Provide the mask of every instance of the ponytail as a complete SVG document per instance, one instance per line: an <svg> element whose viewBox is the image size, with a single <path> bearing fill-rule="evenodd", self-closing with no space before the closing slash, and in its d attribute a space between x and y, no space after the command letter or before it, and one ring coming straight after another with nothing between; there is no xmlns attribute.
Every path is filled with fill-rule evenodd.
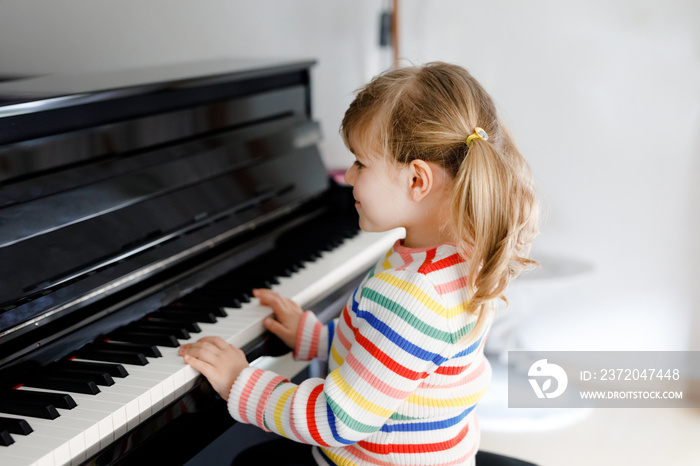
<svg viewBox="0 0 700 466"><path fill-rule="evenodd" d="M475 326L466 338L471 342L480 336L494 310L495 299L499 298L508 303L503 293L510 282L521 272L537 263L526 258L529 251L529 245L536 234L537 205L533 190L529 182L529 170L517 151L498 151L491 142L483 139L474 139L463 158L455 177L455 188L452 201L452 215L456 233L458 251L468 262L468 285L470 296L466 306L466 311L478 315ZM506 147L513 147L507 133L502 135L507 141Z"/></svg>

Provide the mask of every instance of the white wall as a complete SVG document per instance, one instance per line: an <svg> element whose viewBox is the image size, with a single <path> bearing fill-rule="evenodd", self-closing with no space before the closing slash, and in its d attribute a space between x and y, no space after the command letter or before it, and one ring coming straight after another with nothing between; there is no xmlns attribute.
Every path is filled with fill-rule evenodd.
<svg viewBox="0 0 700 466"><path fill-rule="evenodd" d="M520 334L529 348L556 349L700 349L696 336L700 331L700 245L700 185L695 181L700 169L700 5L694 0L645 1L625 0L558 2L551 0L433 1L403 0L400 20L402 56L416 63L443 59L467 66L494 96L536 175L546 214L534 254L575 259L592 264L595 271L575 278L550 281L523 280L513 287L513 311L535 316ZM314 74L314 112L322 123L326 137L321 148L330 167L342 167L350 162L336 130L354 90L390 63L389 52L377 49L378 13L388 2L303 0L217 1L26 1L0 2L0 74L65 73L225 56L240 56L318 58Z"/></svg>
<svg viewBox="0 0 700 466"><path fill-rule="evenodd" d="M575 280L536 284L541 304L538 308L529 292L528 301L540 315L523 333L529 347L545 349L684 349L690 344L691 308L698 305L698 274L700 213L698 176L700 159L700 3L692 1L657 2L630 0L572 2L499 0L486 2L442 1L439 8L427 1L406 0L402 21L406 56L418 62L440 59L464 64L475 74L498 101L536 175L547 215L534 252L577 258L592 263L596 271ZM695 336L700 328L695 316Z"/></svg>
<svg viewBox="0 0 700 466"><path fill-rule="evenodd" d="M386 2L374 0L331 2L323 0L232 0L147 0L65 0L58 2L50 0L0 1L0 75L26 75L60 73L72 73L223 57L245 57L317 59L319 64L312 70L313 88L313 113L321 120L325 138L321 148L329 167L344 167L352 160L337 134L344 111L352 99L354 90L391 63L389 49L378 49L378 15Z"/></svg>

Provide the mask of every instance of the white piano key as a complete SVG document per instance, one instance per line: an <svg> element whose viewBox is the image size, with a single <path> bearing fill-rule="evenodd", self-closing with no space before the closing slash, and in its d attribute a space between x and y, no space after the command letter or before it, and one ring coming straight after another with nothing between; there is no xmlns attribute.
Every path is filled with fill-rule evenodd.
<svg viewBox="0 0 700 466"><path fill-rule="evenodd" d="M116 401L122 398L126 416L126 431L130 430L138 425L140 421L141 411L138 398L144 394L144 389L120 383L107 388L98 396L103 395L107 401ZM115 436L122 436L122 432L115 430ZM127 379L121 379L123 382Z"/></svg>
<svg viewBox="0 0 700 466"><path fill-rule="evenodd" d="M322 299L338 287L338 283L344 283L358 272L368 268L404 234L400 229L385 233L361 233L347 240L334 250L323 252L321 258L313 262L306 262L302 270L290 277L279 277L279 284L273 285L271 289L297 302L301 307L305 308ZM207 336L220 336L235 346L241 347L265 331L262 323L265 318L273 315L269 307L260 306L254 298L250 303L244 303L240 309L227 308L228 317L220 318L215 324L201 323L202 333L195 334L197 339Z"/></svg>
<svg viewBox="0 0 700 466"><path fill-rule="evenodd" d="M100 444L106 446L126 431L126 414L124 404L107 402L100 400L92 400L79 398L75 400L79 407L71 411L71 415L75 417L79 416L90 417L94 416L98 421L98 427L100 435Z"/></svg>
<svg viewBox="0 0 700 466"><path fill-rule="evenodd" d="M48 437L55 439L61 443L61 447L54 448L54 460L56 464L69 464L75 460L79 460L83 461L86 459L85 454L86 447L85 442L85 438L81 429L67 427L65 422L60 425L52 424L38 424L33 422L30 424L36 430L27 437L28 440L35 441L39 438Z"/></svg>
<svg viewBox="0 0 700 466"><path fill-rule="evenodd" d="M109 390L116 386L125 386L142 388L144 390L138 396L141 413L146 412L148 416L160 409L164 406L164 385L168 391L172 392L172 376L173 368L166 368L152 362L156 361L160 358L149 359L149 364L145 366L139 366L127 364L122 364L129 374L126 378L118 379L114 386L110 387L103 387L103 391L110 392L115 390Z"/></svg>
<svg viewBox="0 0 700 466"><path fill-rule="evenodd" d="M61 415L58 419L51 420L28 417L23 417L35 431L26 436L31 440L34 435L44 435L49 430L56 429L56 431L65 432L66 438L70 446L72 463L80 463L99 450L99 446L100 436L98 426L94 419L85 419L84 413L78 417L72 416L72 410L68 410L58 409Z"/></svg>
<svg viewBox="0 0 700 466"><path fill-rule="evenodd" d="M55 465L53 453L52 451L44 449L40 450L34 449L29 449L24 446L21 452L16 447L12 450L7 450L11 452L7 455L4 451L0 452L0 458L2 461L2 466L24 466ZM17 447L16 443L11 446ZM20 453L15 454L16 450Z"/></svg>
<svg viewBox="0 0 700 466"><path fill-rule="evenodd" d="M150 379L144 379L136 377L131 377L131 375L121 381L119 385L119 390L134 390L132 401L136 403L138 413L139 422L145 421L152 413L153 403L151 393L152 390L157 381Z"/></svg>
<svg viewBox="0 0 700 466"><path fill-rule="evenodd" d="M64 438L45 436L35 432L28 436L13 436L15 443L8 448L12 448L12 454L16 456L26 458L32 462L43 465L64 466L70 464L70 450L69 445Z"/></svg>
<svg viewBox="0 0 700 466"><path fill-rule="evenodd" d="M114 440L145 421L154 413L191 389L201 376L177 355L177 348L160 348L163 358L148 358L149 364L145 366L122 364L130 374L125 378L115 378L115 386L100 388L102 392L96 395L70 394L79 406L71 410L59 409L61 416L54 420L26 418L35 431L26 437L14 435L16 443L0 451L0 464L31 466L78 464L107 446ZM272 289L296 302L303 308L307 308L324 297L359 272L368 268L403 235L399 230L382 234L360 233L330 252L324 252L318 261L305 263L305 267L291 277L280 277L278 285L273 285ZM188 342L196 341L204 336L219 336L240 348L264 332L262 321L273 314L271 308L259 305L256 298L238 308L227 308L228 316L221 318L214 324L200 323L202 333L192 333Z"/></svg>
<svg viewBox="0 0 700 466"><path fill-rule="evenodd" d="M275 285L273 289L284 296L289 297L303 307L307 307L311 303L323 298L340 283L345 282L359 271L368 268L375 263L382 254L387 252L397 239L403 237L404 233L402 228L383 233L369 233L361 232L354 237L347 240L337 248L322 254L322 258L314 262L306 263L304 270L290 279L280 280L280 285ZM294 279L299 274L308 285L303 287L297 287Z"/></svg>
<svg viewBox="0 0 700 466"><path fill-rule="evenodd" d="M126 431L126 412L124 403L107 401L106 397L98 398L101 393L96 395L89 395L77 393L69 393L78 406L70 410L57 408L62 417L67 416L77 419L84 419L92 421L97 424L100 438L99 440L101 445L107 445L115 439L115 432L122 433ZM47 392L56 392L49 390L43 390Z"/></svg>
<svg viewBox="0 0 700 466"><path fill-rule="evenodd" d="M32 459L24 457L20 457L9 454L4 451L0 453L0 458L2 461L2 466L34 466L34 463Z"/></svg>

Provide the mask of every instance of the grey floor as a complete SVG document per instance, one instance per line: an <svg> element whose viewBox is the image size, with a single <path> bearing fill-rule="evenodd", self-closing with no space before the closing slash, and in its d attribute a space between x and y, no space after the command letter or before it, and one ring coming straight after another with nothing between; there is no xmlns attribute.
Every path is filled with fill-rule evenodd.
<svg viewBox="0 0 700 466"><path fill-rule="evenodd" d="M594 409L588 418L569 426L548 431L532 432L490 432L482 429L480 449L531 461L541 466L581 466L585 465L646 466L700 466L700 409L661 409L657 408L637 409Z"/></svg>

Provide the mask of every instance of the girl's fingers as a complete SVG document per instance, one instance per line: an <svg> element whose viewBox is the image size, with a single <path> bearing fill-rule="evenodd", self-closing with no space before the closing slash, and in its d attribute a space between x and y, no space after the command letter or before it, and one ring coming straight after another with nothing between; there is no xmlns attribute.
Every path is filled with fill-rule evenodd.
<svg viewBox="0 0 700 466"><path fill-rule="evenodd" d="M253 289L253 295L256 297L260 298L264 298L277 295L278 296L280 295L279 294L269 289L265 288L256 288L258 289Z"/></svg>
<svg viewBox="0 0 700 466"><path fill-rule="evenodd" d="M299 306L291 298L286 298L271 290L267 289L257 289L253 291L254 295L259 298L262 305L273 307L273 310L277 310L290 311Z"/></svg>
<svg viewBox="0 0 700 466"><path fill-rule="evenodd" d="M184 361L193 368L199 372L203 375L208 379L212 376L211 371L213 368L213 366L199 359L188 354L184 355Z"/></svg>
<svg viewBox="0 0 700 466"><path fill-rule="evenodd" d="M205 343L210 344L219 349L224 350L228 349L229 345L228 343L224 341L221 337L215 336L207 336L209 337L204 337L199 340L198 339L198 343Z"/></svg>
<svg viewBox="0 0 700 466"><path fill-rule="evenodd" d="M184 358L185 363L205 376L215 390L226 400L232 385L240 373L248 364L245 355L242 350L226 343L221 337L205 337L194 343L182 345L177 353Z"/></svg>
<svg viewBox="0 0 700 466"><path fill-rule="evenodd" d="M294 348L296 344L296 337L299 324L303 311L299 305L291 299L283 297L277 293L266 289L255 289L253 292L254 296L258 297L261 305L265 305L271 307L276 319L265 319L263 322L266 328L285 342L290 348Z"/></svg>
<svg viewBox="0 0 700 466"><path fill-rule="evenodd" d="M218 355L209 348L203 347L195 347L185 352L186 354L209 364L214 365L218 359Z"/></svg>
<svg viewBox="0 0 700 466"><path fill-rule="evenodd" d="M270 290L263 290L258 290L257 289L258 293L254 295L260 299L260 304L272 307L274 311L277 307L278 308L282 307L283 303L283 298L278 294Z"/></svg>
<svg viewBox="0 0 700 466"><path fill-rule="evenodd" d="M178 353L182 356L188 355L210 364L214 364L216 360L221 356L222 350L211 342L205 341L200 341L190 344L182 345L178 351Z"/></svg>
<svg viewBox="0 0 700 466"><path fill-rule="evenodd" d="M268 318L263 321L265 327L273 333L278 336L279 336L287 331L287 328L277 321L271 318Z"/></svg>
<svg viewBox="0 0 700 466"><path fill-rule="evenodd" d="M284 298L280 295L270 290L259 290L262 291L258 296L261 304L262 305L271 307L275 315L279 317L288 312L289 310L289 304L288 300Z"/></svg>
<svg viewBox="0 0 700 466"><path fill-rule="evenodd" d="M225 353L240 353L245 359L245 355L241 349L229 344L220 337L204 337L194 343L181 345L178 351L179 356L191 355L208 363L212 363L221 358L225 357Z"/></svg>

